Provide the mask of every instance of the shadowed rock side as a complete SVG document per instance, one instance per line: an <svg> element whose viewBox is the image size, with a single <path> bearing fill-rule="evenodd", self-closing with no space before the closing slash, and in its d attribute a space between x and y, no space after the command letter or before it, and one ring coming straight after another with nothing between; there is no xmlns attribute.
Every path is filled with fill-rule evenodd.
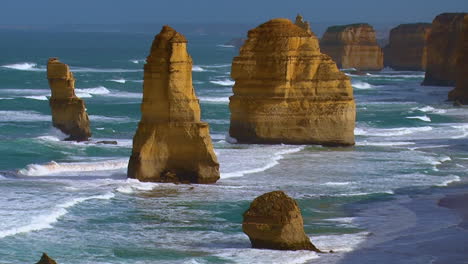
<svg viewBox="0 0 468 264"><path fill-rule="evenodd" d="M403 24L391 30L390 35L389 43L384 50L384 65L390 67L396 70L424 71L426 66L426 56L427 52L426 41L431 29L431 23L416 23L414 24Z"/></svg>
<svg viewBox="0 0 468 264"><path fill-rule="evenodd" d="M247 40L240 51L240 55L234 58L231 75L235 82L233 89L234 95L230 97L231 120L230 125L230 136L243 143L259 143L274 144L278 143L299 144L354 145L355 106L352 88L348 77L340 71L330 57L320 52L318 40L315 35L293 24L289 19L273 19L249 31Z"/></svg>
<svg viewBox="0 0 468 264"><path fill-rule="evenodd" d="M214 183L219 179L219 165L212 146L208 124L200 121L200 106L192 85L192 60L186 49L186 41L185 37L168 26L164 26L161 31L154 39L144 70L143 99L141 107L142 117L133 140L133 149L128 168L128 177L139 179L140 181L171 182Z"/></svg>
<svg viewBox="0 0 468 264"><path fill-rule="evenodd" d="M437 16L432 23L432 28L427 40L427 62L425 79L421 85L438 86L455 86L457 70L457 59L460 49L459 47L464 18L468 15L467 13L445 13Z"/></svg>
<svg viewBox="0 0 468 264"><path fill-rule="evenodd" d="M302 16L299 13L296 17L295 22L294 24L307 31L307 32L311 32L311 30L310 25L308 21L304 21Z"/></svg>
<svg viewBox="0 0 468 264"><path fill-rule="evenodd" d="M35 264L57 264L57 262L52 259L45 253L44 252L40 260Z"/></svg>
<svg viewBox="0 0 468 264"><path fill-rule="evenodd" d="M61 62L56 58L50 58L47 67L47 76L51 92L51 96L49 100L49 105L51 106L53 126L70 136L65 140L86 141L91 135L89 124L89 120L84 101L75 95L75 80L67 65Z"/></svg>
<svg viewBox="0 0 468 264"><path fill-rule="evenodd" d="M320 44L322 52L332 57L333 60L337 63L338 67L344 69L353 68L364 71L374 71L383 69L383 52L376 40L376 34L372 26L368 24L350 24L352 25L335 26L329 27L322 37Z"/></svg>
<svg viewBox="0 0 468 264"><path fill-rule="evenodd" d="M460 41L458 47L457 57L456 78L456 88L449 93L449 100L455 101L464 104L468 104L468 15L465 14L462 27Z"/></svg>
<svg viewBox="0 0 468 264"><path fill-rule="evenodd" d="M309 237L305 234L304 229L303 220L300 209L295 200L286 195L283 191L274 191L262 195L258 197L251 203L250 207L243 215L243 230L248 236L251 242L253 248L287 250L310 250L320 252L311 242Z"/></svg>

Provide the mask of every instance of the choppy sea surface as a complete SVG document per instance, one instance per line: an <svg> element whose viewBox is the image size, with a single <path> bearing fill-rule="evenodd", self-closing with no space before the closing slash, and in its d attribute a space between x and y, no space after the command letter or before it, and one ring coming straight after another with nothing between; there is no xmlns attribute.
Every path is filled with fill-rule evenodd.
<svg viewBox="0 0 468 264"><path fill-rule="evenodd" d="M220 164L221 179L214 185L181 185L140 182L126 179L126 168L132 145L132 138L139 120L142 91L143 66L154 36L146 34L100 33L37 33L7 32L0 43L0 203L0 263L33 263L46 251L60 263L72 264L201 263L335 263L339 257L355 249L369 237L369 231L358 224L359 218L348 205L362 202L369 203L397 199L399 195L432 188L444 188L454 182L466 181L468 162L468 109L453 107L446 99L450 87L421 87L424 72L404 72L388 69L363 75L351 75L357 107L356 146L351 148L328 148L319 146L261 145L232 144L227 135L229 124L229 100L234 82L230 77L231 60L238 52L234 47L222 45L231 37L188 36L190 52L193 58L193 83L201 104L203 120L210 124L211 134ZM298 201L303 213L306 232L320 249L337 252L330 255L301 251L283 252L251 249L248 237L241 231L242 215L254 198L266 192L281 189ZM85 100L91 123L93 136L91 142L79 143L61 141L65 136L52 127L48 99L50 93L46 77L46 65L48 57L59 57L62 62L69 64L76 78L76 94ZM102 140L116 140L118 145L95 144Z"/></svg>

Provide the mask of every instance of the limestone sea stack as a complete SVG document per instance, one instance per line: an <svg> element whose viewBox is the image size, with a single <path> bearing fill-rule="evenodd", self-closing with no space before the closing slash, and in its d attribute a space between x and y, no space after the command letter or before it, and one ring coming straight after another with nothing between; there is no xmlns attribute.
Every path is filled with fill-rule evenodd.
<svg viewBox="0 0 468 264"><path fill-rule="evenodd" d="M456 88L452 90L449 94L448 99L463 104L468 104L468 15L465 15L462 26L461 35L459 40L457 56L456 77Z"/></svg>
<svg viewBox="0 0 468 264"><path fill-rule="evenodd" d="M422 85L435 86L455 86L457 71L457 60L460 50L459 46L461 42L460 39L462 35L463 22L468 13L444 13L439 15L433 20L431 32L428 37L427 42L427 62L425 78Z"/></svg>
<svg viewBox="0 0 468 264"><path fill-rule="evenodd" d="M235 82L229 106L231 112L230 135L241 143L252 143L275 144L279 143L296 144L354 145L355 105L352 88L348 77L337 69L336 65L330 57L320 52L318 39L314 34L294 24L289 19L273 19L248 32L248 38L240 50L240 54L233 59L231 75Z"/></svg>
<svg viewBox="0 0 468 264"><path fill-rule="evenodd" d="M415 23L413 24L402 24L392 29L390 33L389 43L384 50L384 65L390 67L395 70L420 71L424 71L426 67L426 58L427 50L426 41L431 29L431 23Z"/></svg>
<svg viewBox="0 0 468 264"><path fill-rule="evenodd" d="M51 95L49 102L51 108L53 125L69 136L66 140L81 141L87 141L91 135L89 124L89 120L84 101L75 95L75 79L67 64L62 63L56 58L50 58L47 67L47 77L51 91Z"/></svg>
<svg viewBox="0 0 468 264"><path fill-rule="evenodd" d="M253 248L284 250L310 250L320 252L311 242L309 237L305 234L303 220L300 209L295 200L286 195L283 191L274 191L262 195L258 197L251 203L250 207L243 215L243 230L248 236L251 242Z"/></svg>
<svg viewBox="0 0 468 264"><path fill-rule="evenodd" d="M57 262L51 258L45 253L44 252L40 260L35 264L57 264Z"/></svg>
<svg viewBox="0 0 468 264"><path fill-rule="evenodd" d="M322 52L332 57L332 58L337 64L339 68L345 69L354 68L360 71L377 71L383 69L383 52L376 40L376 35L375 31L371 25L363 23L355 24L329 27L322 37L320 44Z"/></svg>
<svg viewBox="0 0 468 264"><path fill-rule="evenodd" d="M187 41L184 36L168 26L164 26L161 31L154 39L144 70L143 99L141 107L142 117L133 140L133 148L128 168L128 177L137 179L141 181L166 182L215 183L219 178L219 166L211 141L208 124L200 121L200 106L192 85L192 60L187 51Z"/></svg>

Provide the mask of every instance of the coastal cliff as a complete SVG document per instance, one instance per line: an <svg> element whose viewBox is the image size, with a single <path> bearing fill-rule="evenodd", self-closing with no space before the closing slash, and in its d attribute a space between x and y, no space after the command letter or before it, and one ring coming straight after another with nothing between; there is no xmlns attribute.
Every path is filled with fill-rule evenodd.
<svg viewBox="0 0 468 264"><path fill-rule="evenodd" d="M231 75L235 82L229 106L231 111L230 136L244 143L260 143L273 144L278 143L297 144L354 145L355 106L352 89L349 78L339 70L333 60L328 56L320 52L318 39L314 34L297 26L287 19L273 19L248 32L248 38L240 50L240 54L233 59Z"/></svg>
<svg viewBox="0 0 468 264"><path fill-rule="evenodd" d="M457 71L457 59L460 53L459 45L463 42L460 39L462 35L463 23L464 20L468 14L466 13L445 13L437 16L432 23L432 28L427 40L427 62L425 78L422 85L435 86L455 86Z"/></svg>
<svg viewBox="0 0 468 264"><path fill-rule="evenodd" d="M200 121L200 106L192 85L192 60L187 51L187 41L184 36L168 26L164 26L161 31L154 39L144 70L143 99L141 107L142 117L133 140L133 148L128 168L128 177L137 179L141 181L167 182L214 183L219 179L219 165L212 144L208 124Z"/></svg>
<svg viewBox="0 0 468 264"><path fill-rule="evenodd" d="M448 94L448 99L463 104L468 104L468 15L465 15L462 26L461 35L459 39L458 49L457 54L456 81L456 87Z"/></svg>
<svg viewBox="0 0 468 264"><path fill-rule="evenodd" d="M322 37L320 44L322 52L332 57L332 58L337 64L339 68L354 68L361 71L375 71L383 69L383 52L376 40L376 34L373 27L368 24L349 24L351 25L335 26L329 27Z"/></svg>
<svg viewBox="0 0 468 264"><path fill-rule="evenodd" d="M87 141L91 135L89 124L89 120L84 101L75 95L75 80L67 64L62 63L56 58L50 58L47 65L47 76L51 92L51 96L49 101L50 108L51 106L53 126L70 136L65 140L82 141Z"/></svg>
<svg viewBox="0 0 468 264"><path fill-rule="evenodd" d="M402 24L392 29L390 33L389 43L384 50L384 65L390 67L396 70L424 71L426 67L426 56L427 52L426 39L430 33L431 27L431 23L416 23L412 24Z"/></svg>

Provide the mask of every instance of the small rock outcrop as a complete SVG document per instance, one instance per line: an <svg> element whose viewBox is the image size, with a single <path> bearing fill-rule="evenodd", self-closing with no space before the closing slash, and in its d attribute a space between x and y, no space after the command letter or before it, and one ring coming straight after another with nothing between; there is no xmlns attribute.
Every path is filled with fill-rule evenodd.
<svg viewBox="0 0 468 264"><path fill-rule="evenodd" d="M295 25L296 25L300 27L308 32L312 32L310 26L309 22L308 21L304 21L303 17L299 14L296 17L295 21Z"/></svg>
<svg viewBox="0 0 468 264"><path fill-rule="evenodd" d="M87 141L91 135L89 124L89 120L84 101L75 95L75 80L67 64L62 63L56 58L50 58L47 65L47 76L51 92L51 96L49 100L50 108L51 106L53 126L70 136L65 140L82 141Z"/></svg>
<svg viewBox="0 0 468 264"><path fill-rule="evenodd" d="M448 94L448 99L462 104L468 104L468 15L465 15L462 26L461 35L459 39L458 49L457 54L456 79L456 87Z"/></svg>
<svg viewBox="0 0 468 264"><path fill-rule="evenodd" d="M390 33L389 44L384 49L384 65L392 68L395 70L424 71L426 67L426 58L427 50L426 41L431 29L431 23L415 23L413 24L402 24L392 29Z"/></svg>
<svg viewBox="0 0 468 264"><path fill-rule="evenodd" d="M345 69L354 68L361 71L377 71L383 69L383 52L376 40L376 34L374 28L368 24L363 23L361 24L354 24L329 27L322 37L320 44L322 52L332 57L332 58L337 64L339 68Z"/></svg>
<svg viewBox="0 0 468 264"><path fill-rule="evenodd" d="M258 197L251 203L250 207L243 215L243 221L242 228L249 238L253 248L284 250L310 250L320 252L311 242L309 237L305 234L303 220L300 209L295 200L286 195L283 191L274 191L262 195Z"/></svg>
<svg viewBox="0 0 468 264"><path fill-rule="evenodd" d="M220 178L219 166L212 144L208 124L200 121L200 106L192 85L192 60L187 51L187 41L184 36L168 26L164 26L153 42L150 54L144 67L143 99L141 107L142 117L133 140L133 148L128 168L128 177L137 179L141 181L196 183L214 183Z"/></svg>
<svg viewBox="0 0 468 264"><path fill-rule="evenodd" d="M44 252L40 260L35 264L57 264L57 262L51 258L45 253Z"/></svg>
<svg viewBox="0 0 468 264"><path fill-rule="evenodd" d="M339 71L336 65L330 57L320 52L318 39L315 35L294 24L289 19L273 19L249 31L248 38L240 51L240 55L233 59L231 75L235 83L229 105L231 113L230 136L234 138L241 143L252 143L275 144L280 143L295 144L354 145L355 106L352 89L349 78L343 73Z"/></svg>
<svg viewBox="0 0 468 264"><path fill-rule="evenodd" d="M428 37L427 42L427 62L425 78L422 85L435 86L455 86L457 71L457 61L460 51L459 45L463 42L459 39L462 38L463 22L468 13L444 13L439 15L433 20L431 32Z"/></svg>

